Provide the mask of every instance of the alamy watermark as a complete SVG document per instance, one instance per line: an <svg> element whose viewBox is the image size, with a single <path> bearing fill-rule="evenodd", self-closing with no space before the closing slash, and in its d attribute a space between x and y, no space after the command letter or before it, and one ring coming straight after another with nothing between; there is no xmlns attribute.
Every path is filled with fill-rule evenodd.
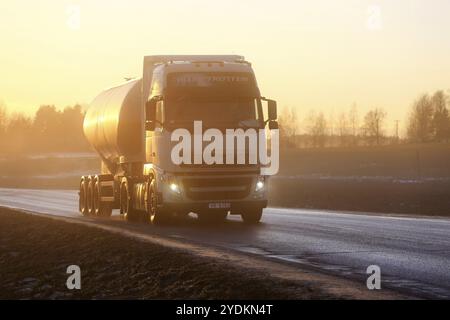
<svg viewBox="0 0 450 320"><path fill-rule="evenodd" d="M184 164L225 164L229 165L236 164L240 165L245 164L261 164L261 175L275 175L279 169L279 129L274 129L270 130L270 148L268 148L265 129L246 128L226 129L224 134L221 130L214 128L210 128L203 132L202 121L194 121L194 127L193 134L188 130L184 128L179 128L174 130L171 135L171 142L179 142L172 148L171 155L171 159L173 163L177 165ZM270 149L270 155L267 153Z"/></svg>
<svg viewBox="0 0 450 320"><path fill-rule="evenodd" d="M77 265L71 265L67 267L66 273L71 275L67 278L66 285L66 286L69 290L73 290L75 289L80 290L81 288L81 270L79 266Z"/></svg>
<svg viewBox="0 0 450 320"><path fill-rule="evenodd" d="M380 6L375 4L368 6L367 11L368 17L366 23L366 27L371 31L378 31L382 29L383 28L382 11Z"/></svg>
<svg viewBox="0 0 450 320"><path fill-rule="evenodd" d="M73 4L71 4L66 7L66 13L67 17L66 21L66 25L70 30L75 31L79 30L81 27L81 9L79 5Z"/></svg>
<svg viewBox="0 0 450 320"><path fill-rule="evenodd" d="M371 290L380 290L381 288L381 270L379 266L375 265L371 265L367 267L366 272L366 273L370 275L367 279L366 284L368 289Z"/></svg>

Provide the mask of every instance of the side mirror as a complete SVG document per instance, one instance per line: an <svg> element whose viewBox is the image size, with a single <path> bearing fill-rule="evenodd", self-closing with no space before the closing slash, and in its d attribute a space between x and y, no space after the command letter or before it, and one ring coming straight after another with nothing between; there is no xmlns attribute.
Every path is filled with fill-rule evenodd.
<svg viewBox="0 0 450 320"><path fill-rule="evenodd" d="M269 121L276 120L277 118L277 105L276 101L272 100L267 100L268 102L268 119Z"/></svg>
<svg viewBox="0 0 450 320"><path fill-rule="evenodd" d="M269 130L275 130L279 129L279 125L277 121L272 121L274 120L270 121L269 122Z"/></svg>

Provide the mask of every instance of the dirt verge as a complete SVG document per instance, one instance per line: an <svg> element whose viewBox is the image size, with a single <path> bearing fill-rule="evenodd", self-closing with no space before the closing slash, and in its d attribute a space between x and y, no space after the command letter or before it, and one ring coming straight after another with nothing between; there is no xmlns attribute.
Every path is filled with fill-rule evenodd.
<svg viewBox="0 0 450 320"><path fill-rule="evenodd" d="M120 227L114 223L59 217L51 217L27 214L0 207L0 299L226 299L402 299L407 297L388 291L378 292L369 290L359 283L237 253L227 252L143 234ZM66 273L68 265L77 265L81 267L82 290L68 290L65 283L70 275Z"/></svg>

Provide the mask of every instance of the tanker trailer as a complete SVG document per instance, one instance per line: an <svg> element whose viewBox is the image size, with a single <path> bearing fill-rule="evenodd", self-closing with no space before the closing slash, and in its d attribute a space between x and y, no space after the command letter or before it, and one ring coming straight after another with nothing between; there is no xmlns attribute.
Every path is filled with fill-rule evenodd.
<svg viewBox="0 0 450 320"><path fill-rule="evenodd" d="M227 142L225 151L214 150L211 154L215 161L202 158L208 148L208 139L202 139L213 131L216 135L215 140L229 132L266 130L266 124L271 129L277 129L276 102L261 97L251 65L240 56L213 55L177 56L145 56L142 78L102 91L91 103L86 113L83 126L85 137L101 158L101 170L99 174L82 176L80 181L79 200L79 211L86 216L110 216L113 209L119 209L126 220L159 223L175 217L182 217L192 212L197 214L200 219L211 221L224 220L228 214L240 214L246 223L256 223L260 221L263 208L267 206L267 177L263 173L263 165L257 161L244 161L254 158L249 151L251 142L244 139L240 148ZM265 149L265 136L260 134L251 143L258 143L259 149ZM179 154L183 161L174 156L180 145L185 147ZM268 118L264 118L263 101L266 101ZM239 140L239 136L232 136L233 142Z"/></svg>

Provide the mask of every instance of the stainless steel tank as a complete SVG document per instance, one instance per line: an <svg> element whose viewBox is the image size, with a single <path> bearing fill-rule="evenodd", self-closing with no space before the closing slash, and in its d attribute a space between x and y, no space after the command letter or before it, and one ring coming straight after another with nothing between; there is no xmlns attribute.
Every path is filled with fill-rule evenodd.
<svg viewBox="0 0 450 320"><path fill-rule="evenodd" d="M119 163L145 162L145 141L144 111L142 105L141 80L133 80L119 86L108 89L99 94L91 103L86 113L83 126L86 138L98 153L110 171L114 171Z"/></svg>
<svg viewBox="0 0 450 320"><path fill-rule="evenodd" d="M156 65L172 61L244 61L244 57L235 55L164 55L160 56L144 56L143 83L141 79L130 81L124 84L104 91L97 96L90 105L85 116L84 125L84 132L87 139L100 156L110 173L116 174L119 163L128 163L145 162L145 115L144 106L148 97L154 69Z"/></svg>

